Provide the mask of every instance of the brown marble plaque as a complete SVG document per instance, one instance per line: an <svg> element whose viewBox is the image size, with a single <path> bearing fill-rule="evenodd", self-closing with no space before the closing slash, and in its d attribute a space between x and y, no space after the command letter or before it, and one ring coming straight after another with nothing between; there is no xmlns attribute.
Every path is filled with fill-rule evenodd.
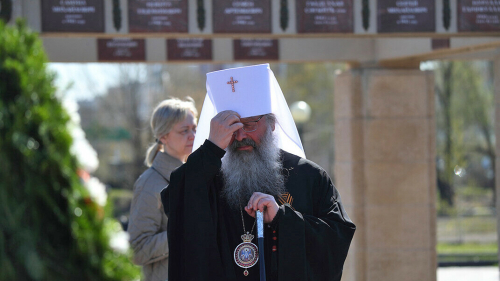
<svg viewBox="0 0 500 281"><path fill-rule="evenodd" d="M378 3L377 12L378 32L381 33L404 32L435 32L435 0L385 0L381 1L379 0Z"/></svg>
<svg viewBox="0 0 500 281"><path fill-rule="evenodd" d="M271 33L271 0L213 0L213 33Z"/></svg>
<svg viewBox="0 0 500 281"><path fill-rule="evenodd" d="M500 31L500 1L496 0L458 0L457 14L458 26L458 32L483 32Z"/></svg>
<svg viewBox="0 0 500 281"><path fill-rule="evenodd" d="M188 0L129 0L128 4L129 28L129 32L133 33L142 32L173 32L184 33L188 32Z"/></svg>
<svg viewBox="0 0 500 281"><path fill-rule="evenodd" d="M279 60L279 54L278 39L240 39L238 40L234 40L233 43L234 60Z"/></svg>
<svg viewBox="0 0 500 281"><path fill-rule="evenodd" d="M101 61L145 61L145 39L114 38L115 39L98 39L98 60Z"/></svg>
<svg viewBox="0 0 500 281"><path fill-rule="evenodd" d="M167 39L167 59L170 61L178 61L201 60L205 60L212 61L212 40L208 39L194 38L183 38L181 39Z"/></svg>
<svg viewBox="0 0 500 281"><path fill-rule="evenodd" d="M42 32L104 32L104 0L41 0Z"/></svg>
<svg viewBox="0 0 500 281"><path fill-rule="evenodd" d="M296 1L297 33L352 33L354 29L353 8L353 0L337 0L325 1L308 0L304 1Z"/></svg>
<svg viewBox="0 0 500 281"><path fill-rule="evenodd" d="M442 49L445 49L450 48L450 39L448 38L435 38L434 40L433 38L431 44L432 50Z"/></svg>

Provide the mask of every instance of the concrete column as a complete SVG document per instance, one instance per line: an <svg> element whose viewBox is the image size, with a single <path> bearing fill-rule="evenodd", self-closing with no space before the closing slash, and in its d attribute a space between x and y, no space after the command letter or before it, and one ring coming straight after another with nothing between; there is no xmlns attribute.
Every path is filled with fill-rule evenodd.
<svg viewBox="0 0 500 281"><path fill-rule="evenodd" d="M424 72L417 70L357 69L336 76L334 97L335 139L335 177L348 213L357 226L352 247L346 263L343 280L362 281L374 280L395 281L407 281L436 280L436 212L435 208L436 192L434 94L434 77L432 72Z"/></svg>

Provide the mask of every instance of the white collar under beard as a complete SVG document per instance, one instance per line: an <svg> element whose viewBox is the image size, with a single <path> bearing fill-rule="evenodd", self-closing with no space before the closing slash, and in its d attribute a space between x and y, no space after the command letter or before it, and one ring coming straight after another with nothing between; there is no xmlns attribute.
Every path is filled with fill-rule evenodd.
<svg viewBox="0 0 500 281"><path fill-rule="evenodd" d="M250 138L243 139L241 142L234 140L232 144L229 146L225 155L222 159L222 164L221 169L224 181L224 187L222 193L227 202L232 208L237 209L246 205L254 192L259 192L279 197L285 191L284 182L284 177L282 173L282 163L280 159L280 149L276 144L273 132L268 126L259 146ZM255 148L251 151L240 151L235 148L245 145L251 145Z"/></svg>

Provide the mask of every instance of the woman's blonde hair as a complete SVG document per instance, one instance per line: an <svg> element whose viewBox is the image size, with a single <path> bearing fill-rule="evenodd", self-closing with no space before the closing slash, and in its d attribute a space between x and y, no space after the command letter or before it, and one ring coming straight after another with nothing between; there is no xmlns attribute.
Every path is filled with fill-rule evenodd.
<svg viewBox="0 0 500 281"><path fill-rule="evenodd" d="M175 98L165 100L159 103L153 111L150 123L153 134L156 139L155 143L148 148L146 155L145 164L150 168L161 146L160 138L168 134L175 124L184 120L187 116L189 112L193 113L196 124L197 112L193 98L187 97L185 101Z"/></svg>

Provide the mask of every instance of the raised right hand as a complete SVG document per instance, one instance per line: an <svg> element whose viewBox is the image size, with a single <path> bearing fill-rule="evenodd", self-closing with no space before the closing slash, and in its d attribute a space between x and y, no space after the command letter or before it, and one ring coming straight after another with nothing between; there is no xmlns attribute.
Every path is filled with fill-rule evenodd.
<svg viewBox="0 0 500 281"><path fill-rule="evenodd" d="M219 113L211 119L210 132L208 140L220 147L222 149L226 149L232 141L234 132L243 127L243 125L240 121L240 116L237 112L228 110Z"/></svg>

